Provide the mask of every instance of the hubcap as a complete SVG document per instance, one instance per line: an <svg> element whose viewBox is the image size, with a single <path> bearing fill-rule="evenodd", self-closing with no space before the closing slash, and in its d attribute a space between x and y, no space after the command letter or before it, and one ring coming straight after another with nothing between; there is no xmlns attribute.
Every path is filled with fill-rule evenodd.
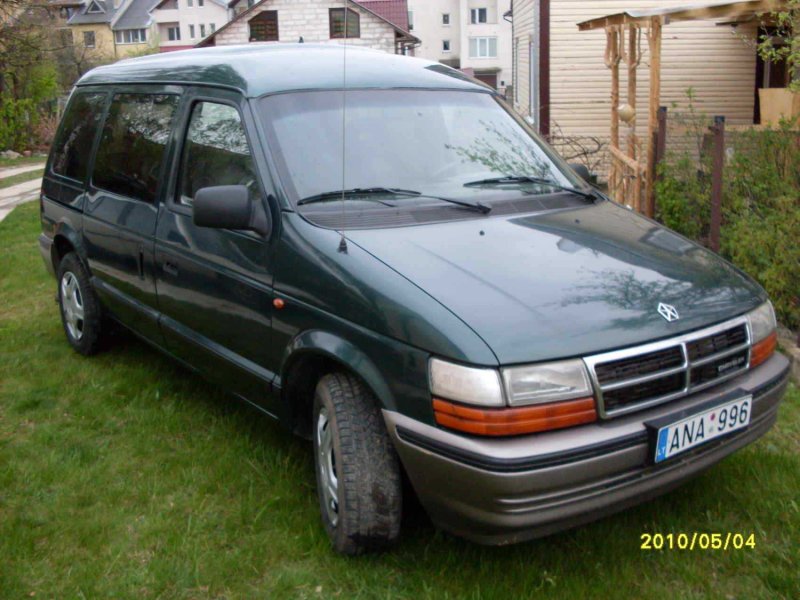
<svg viewBox="0 0 800 600"><path fill-rule="evenodd" d="M61 303L65 324L70 335L73 339L78 340L82 339L84 324L84 305L78 281L73 272L65 272L61 280Z"/></svg>
<svg viewBox="0 0 800 600"><path fill-rule="evenodd" d="M336 462L333 447L333 432L326 407L321 407L316 425L317 459L317 467L319 471L320 484L327 516L332 525L336 526L338 522L338 480L336 470Z"/></svg>

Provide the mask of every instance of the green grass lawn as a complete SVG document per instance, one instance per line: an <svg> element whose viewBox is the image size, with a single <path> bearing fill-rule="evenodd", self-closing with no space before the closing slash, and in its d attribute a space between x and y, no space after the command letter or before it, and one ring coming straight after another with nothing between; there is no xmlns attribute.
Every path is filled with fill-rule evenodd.
<svg viewBox="0 0 800 600"><path fill-rule="evenodd" d="M38 169L38 170L22 173L8 177L0 178L0 189L6 188L21 183L35 179L41 178L43 175L44 169Z"/></svg>
<svg viewBox="0 0 800 600"><path fill-rule="evenodd" d="M285 598L529 598L545 592L568 598L800 598L800 505L800 390L792 388L782 408L777 426L768 436L669 495L600 522L534 542L508 547L481 547L435 531L418 508L411 511L398 547L385 555L348 559L332 554L319 519L310 447L136 340L124 338L109 351L88 360L72 352L65 341L54 302L55 282L46 274L37 250L38 216L36 203L17 208L0 226L0 598L150 598ZM641 551L642 532L754 532L757 548L737 551Z"/></svg>
<svg viewBox="0 0 800 600"><path fill-rule="evenodd" d="M14 159L8 159L0 157L0 168L25 166L31 164L45 163L47 159L47 155L34 155L29 157L21 157Z"/></svg>

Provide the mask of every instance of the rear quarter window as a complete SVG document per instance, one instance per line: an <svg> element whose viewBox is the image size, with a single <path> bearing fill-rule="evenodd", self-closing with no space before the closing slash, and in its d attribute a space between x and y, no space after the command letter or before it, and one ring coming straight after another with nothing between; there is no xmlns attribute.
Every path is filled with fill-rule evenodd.
<svg viewBox="0 0 800 600"><path fill-rule="evenodd" d="M179 97L173 95L133 94L116 94L113 99L103 128L92 179L95 186L109 192L150 203L155 201L166 146L171 133L172 123Z"/></svg>
<svg viewBox="0 0 800 600"><path fill-rule="evenodd" d="M76 92L73 96L62 120L62 125L53 147L52 172L81 182L85 181L92 148L102 115L106 94L98 93Z"/></svg>

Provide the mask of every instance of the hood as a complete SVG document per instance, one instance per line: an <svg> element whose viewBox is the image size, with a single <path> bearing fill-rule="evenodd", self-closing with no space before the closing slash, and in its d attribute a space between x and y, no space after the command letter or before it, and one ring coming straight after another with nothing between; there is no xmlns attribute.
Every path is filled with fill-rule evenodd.
<svg viewBox="0 0 800 600"><path fill-rule="evenodd" d="M423 226L349 231L348 238L428 293L472 328L492 349L501 365L585 355L651 341L697 329L748 312L767 298L760 287L734 267L711 252L641 216L609 201L594 205L545 214L487 218ZM659 302L675 306L680 319L668 323L658 312Z"/></svg>

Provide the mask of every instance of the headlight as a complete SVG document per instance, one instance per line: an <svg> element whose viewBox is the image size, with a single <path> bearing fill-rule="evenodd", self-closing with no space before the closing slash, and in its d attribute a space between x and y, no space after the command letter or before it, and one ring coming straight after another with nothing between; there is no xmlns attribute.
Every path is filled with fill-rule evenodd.
<svg viewBox="0 0 800 600"><path fill-rule="evenodd" d="M494 369L474 368L451 363L435 358L430 360L430 386L433 396L444 399L470 404L492 407L503 407L505 403L498 371Z"/></svg>
<svg viewBox="0 0 800 600"><path fill-rule="evenodd" d="M761 364L771 357L775 350L777 345L777 326L775 314L771 302L768 301L747 315L751 335L750 368L753 368Z"/></svg>
<svg viewBox="0 0 800 600"><path fill-rule="evenodd" d="M584 363L580 360L567 360L536 365L503 369L502 373L508 400L511 406L535 405L589 397L593 395L592 389Z"/></svg>
<svg viewBox="0 0 800 600"><path fill-rule="evenodd" d="M776 319L773 307L770 301L768 301L748 314L751 335L752 337L751 342L755 344L766 338L775 331L777 326Z"/></svg>

